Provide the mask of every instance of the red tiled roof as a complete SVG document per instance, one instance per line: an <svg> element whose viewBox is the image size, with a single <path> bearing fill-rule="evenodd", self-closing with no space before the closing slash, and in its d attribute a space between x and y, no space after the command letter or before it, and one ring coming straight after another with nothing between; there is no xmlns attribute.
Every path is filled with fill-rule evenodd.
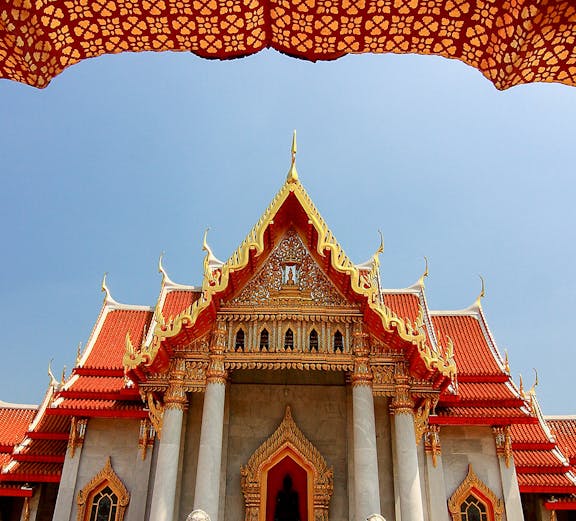
<svg viewBox="0 0 576 521"><path fill-rule="evenodd" d="M103 369L118 368L122 368L122 358L124 353L126 334L129 333L133 345L137 346L141 344L145 328L148 326L152 317L152 312L147 310L120 309L116 309L108 312L105 317L104 322L85 362L82 367L103 368Z"/></svg>
<svg viewBox="0 0 576 521"><path fill-rule="evenodd" d="M433 315L432 319L438 338L448 336L453 340L455 349L455 358L459 375L496 375L500 376L504 373L496 360L483 332L478 318L473 315Z"/></svg>
<svg viewBox="0 0 576 521"><path fill-rule="evenodd" d="M430 421L433 423L450 423L439 418L466 418L487 420L488 424L498 424L498 419L512 419L518 421L530 423L538 421L537 419L515 407L463 407L458 406L454 407L440 408L437 411L438 418L431 417Z"/></svg>
<svg viewBox="0 0 576 521"><path fill-rule="evenodd" d="M65 399L55 408L50 410L50 414L59 414L59 409L63 412L74 411L101 411L103 416L119 417L124 416L129 412L138 417L144 417L148 414L143 410L144 406L141 401L135 402L111 400L103 400L96 397L93 399ZM99 416L99 414L94 414L94 416Z"/></svg>
<svg viewBox="0 0 576 521"><path fill-rule="evenodd" d="M384 290L384 304L400 317L407 318L413 321L417 318L420 303L417 295L413 293L388 293Z"/></svg>
<svg viewBox="0 0 576 521"><path fill-rule="evenodd" d="M569 469L567 468L554 452L547 450L515 450L513 451L515 463L517 469L523 467L537 467L542 468L542 471L550 472L551 468L555 468L562 473Z"/></svg>
<svg viewBox="0 0 576 521"><path fill-rule="evenodd" d="M490 383L492 382L483 383L463 382L458 385L458 395L462 400L477 401L489 401L498 400L519 401L523 401L509 386L502 382Z"/></svg>
<svg viewBox="0 0 576 521"><path fill-rule="evenodd" d="M93 376L80 376L69 388L75 392L93 392L97 393L108 392L118 392L125 388L125 381L123 377Z"/></svg>
<svg viewBox="0 0 576 521"><path fill-rule="evenodd" d="M0 447L13 446L21 441L37 411L37 408L20 408L17 406L10 406L8 407L0 407Z"/></svg>
<svg viewBox="0 0 576 521"><path fill-rule="evenodd" d="M541 473L518 473L518 482L520 487L520 491L523 492L529 487L533 489L535 488L539 488L543 489L553 487L560 493L565 487L567 492L572 492L576 491L576 487L566 474L558 473L543 474Z"/></svg>
<svg viewBox="0 0 576 521"><path fill-rule="evenodd" d="M557 440L558 444L561 449L573 463L576 458L576 418L552 418L546 420Z"/></svg>
<svg viewBox="0 0 576 521"><path fill-rule="evenodd" d="M174 290L167 293L162 309L163 316L167 319L175 317L196 301L200 296L202 292L189 289L191 290Z"/></svg>
<svg viewBox="0 0 576 521"><path fill-rule="evenodd" d="M512 424L510 433L513 441L513 448L517 447L520 449L527 446L536 447L540 446L543 450L555 447L555 443L549 439L542 425L539 422L534 424Z"/></svg>

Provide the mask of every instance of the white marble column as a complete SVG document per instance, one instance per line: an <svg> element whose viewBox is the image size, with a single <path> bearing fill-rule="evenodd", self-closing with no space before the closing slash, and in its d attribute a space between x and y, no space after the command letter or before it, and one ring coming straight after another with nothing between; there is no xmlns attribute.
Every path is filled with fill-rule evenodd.
<svg viewBox="0 0 576 521"><path fill-rule="evenodd" d="M210 348L210 366L207 373L207 382L204 400L194 498L194 510L201 510L208 514L212 521L219 521L220 487L220 482L222 462L222 448L224 420L226 378L226 372L224 368L224 341L226 332L224 324L220 323L214 335L213 343Z"/></svg>
<svg viewBox="0 0 576 521"><path fill-rule="evenodd" d="M447 500L440 440L440 427L437 425L430 425L427 429L424 435L424 444L426 456L426 471L429 490L428 491L430 518L435 521L450 521L451 519L447 506Z"/></svg>
<svg viewBox="0 0 576 521"><path fill-rule="evenodd" d="M358 521L365 521L369 516L380 512L380 503L378 470L374 410L373 396L371 387L366 385L354 385L352 390L353 398L354 466L354 478L355 516Z"/></svg>
<svg viewBox="0 0 576 521"><path fill-rule="evenodd" d="M174 521L175 497L178 475L178 468L184 410L184 404L177 402L168 402L165 406L154 481L154 486L149 519L156 521Z"/></svg>
<svg viewBox="0 0 576 521"><path fill-rule="evenodd" d="M362 330L360 325L356 323L353 334L354 369L352 377L353 438L354 442L353 450L354 460L354 497L355 509L354 516L357 521L365 521L374 514L380 514L380 498L374 403L372 389L372 376L369 364L369 350L366 344L366 335Z"/></svg>
<svg viewBox="0 0 576 521"><path fill-rule="evenodd" d="M496 427L493 429L498 457L506 515L507 520L517 520L521 521L524 519L519 489L512 450L512 442L508 426L504 427Z"/></svg>
<svg viewBox="0 0 576 521"><path fill-rule="evenodd" d="M76 503L75 490L83 445L85 435L87 426L87 420L83 419L73 418L71 424L70 435L61 477L53 518L54 520L63 521L71 520L76 518Z"/></svg>
<svg viewBox="0 0 576 521"><path fill-rule="evenodd" d="M395 395L392 405L392 411L394 415L394 428L396 453L399 466L397 470L402 521L423 521L424 517L421 490L414 422L413 401L409 391L409 382L404 368L397 369L395 379Z"/></svg>

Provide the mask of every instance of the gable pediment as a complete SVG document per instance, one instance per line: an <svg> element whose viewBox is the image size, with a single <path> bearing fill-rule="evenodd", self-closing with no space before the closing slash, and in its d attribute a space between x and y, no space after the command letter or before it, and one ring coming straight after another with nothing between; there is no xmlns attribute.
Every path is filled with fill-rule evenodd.
<svg viewBox="0 0 576 521"><path fill-rule="evenodd" d="M350 304L326 275L306 247L297 232L292 227L283 236L258 271L234 297L224 304L225 307L233 306L284 307L348 307Z"/></svg>

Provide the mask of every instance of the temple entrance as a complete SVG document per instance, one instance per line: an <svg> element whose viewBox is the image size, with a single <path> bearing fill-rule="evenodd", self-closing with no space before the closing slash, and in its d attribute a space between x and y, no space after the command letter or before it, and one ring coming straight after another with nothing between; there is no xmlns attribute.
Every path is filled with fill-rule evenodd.
<svg viewBox="0 0 576 521"><path fill-rule="evenodd" d="M266 521L308 521L308 514L307 471L289 456L286 456L277 463L268 472L267 480L266 509Z"/></svg>
<svg viewBox="0 0 576 521"><path fill-rule="evenodd" d="M246 466L241 469L241 485L245 500L245 521L328 521L328 509L333 490L333 472L319 452L296 425L292 417L290 407L287 407L284 418L277 430L253 453Z"/></svg>

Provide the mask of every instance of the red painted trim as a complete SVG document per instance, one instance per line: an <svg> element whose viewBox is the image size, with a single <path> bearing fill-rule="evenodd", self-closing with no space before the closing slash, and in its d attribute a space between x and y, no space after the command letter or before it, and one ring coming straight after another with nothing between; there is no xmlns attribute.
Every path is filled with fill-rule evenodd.
<svg viewBox="0 0 576 521"><path fill-rule="evenodd" d="M69 437L69 432L62 433L52 432L35 432L31 431L31 432L26 433L26 437L35 440L54 440L67 441Z"/></svg>
<svg viewBox="0 0 576 521"><path fill-rule="evenodd" d="M61 478L61 474L52 475L48 474L28 473L9 473L7 474L0 474L0 482L24 482L41 483L39 482L48 483L59 483Z"/></svg>
<svg viewBox="0 0 576 521"><path fill-rule="evenodd" d="M0 497L32 497L33 493L33 489L11 488L7 488L9 487L4 488L0 486Z"/></svg>
<svg viewBox="0 0 576 521"><path fill-rule="evenodd" d="M32 454L22 454L16 453L12 455L12 459L16 461L23 462L49 463L64 463L65 456L63 455Z"/></svg>
<svg viewBox="0 0 576 521"><path fill-rule="evenodd" d="M0 443L0 453L11 453L13 449L14 445L1 445Z"/></svg>
<svg viewBox="0 0 576 521"><path fill-rule="evenodd" d="M494 407L517 408L522 408L525 404L524 400L520 399L501 399L497 398L491 399L464 399L458 396L445 395L447 396L442 397L439 403L440 406L478 407Z"/></svg>
<svg viewBox="0 0 576 521"><path fill-rule="evenodd" d="M442 425L474 425L499 426L517 424L534 424L538 423L538 419L534 417L501 417L495 416L490 418L478 417L462 417L440 416L429 416L429 424Z"/></svg>
<svg viewBox="0 0 576 521"><path fill-rule="evenodd" d="M576 510L576 500L565 500L561 499L557 501L544 501L544 505L547 510L556 510L554 511L563 510Z"/></svg>
<svg viewBox="0 0 576 521"><path fill-rule="evenodd" d="M103 391L103 392L95 390L91 391L76 391L72 389L71 390L61 391L58 396L63 398L78 399L112 400L117 400L126 401L133 400L141 403L141 398L137 389L133 389L117 391Z"/></svg>
<svg viewBox="0 0 576 521"><path fill-rule="evenodd" d="M521 450L525 451L529 450L542 451L549 451L554 449L558 446L555 443L547 442L542 443L538 442L512 442L512 450Z"/></svg>
<svg viewBox="0 0 576 521"><path fill-rule="evenodd" d="M576 493L576 486L540 486L519 486L519 491L522 493L543 493L572 494Z"/></svg>
<svg viewBox="0 0 576 521"><path fill-rule="evenodd" d="M93 376L119 377L124 377L124 369L108 368L95 368L77 367L72 370L72 375Z"/></svg>
<svg viewBox="0 0 576 521"><path fill-rule="evenodd" d="M80 408L76 409L68 408L56 408L52 409L47 409L47 414L62 416L78 416L87 417L110 418L125 418L144 419L148 417L148 412L144 410L105 410Z"/></svg>
<svg viewBox="0 0 576 521"><path fill-rule="evenodd" d="M458 375L458 381L465 383L504 383L510 381L510 377L504 373L499 374L483 375L475 375L471 374L465 375Z"/></svg>

